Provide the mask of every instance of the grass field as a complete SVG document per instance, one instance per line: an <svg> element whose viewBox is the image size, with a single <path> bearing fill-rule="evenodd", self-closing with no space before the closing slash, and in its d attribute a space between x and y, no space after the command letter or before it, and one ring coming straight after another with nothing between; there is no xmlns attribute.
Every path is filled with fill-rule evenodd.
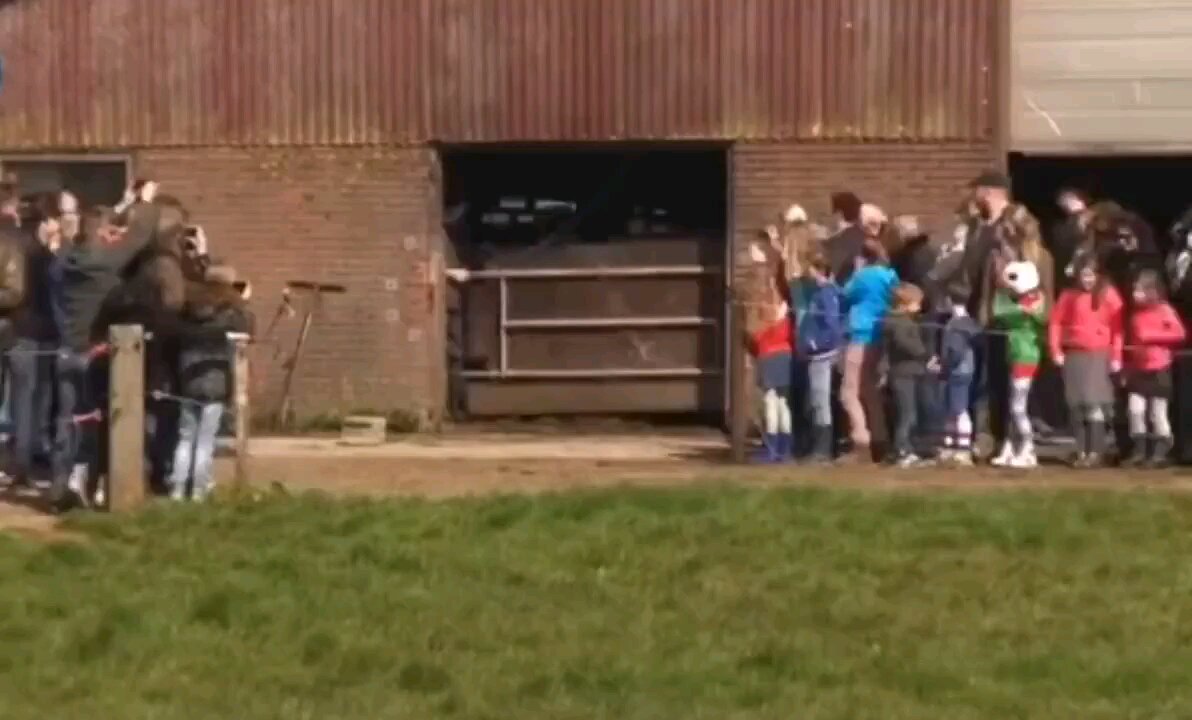
<svg viewBox="0 0 1192 720"><path fill-rule="evenodd" d="M201 508L159 508L134 520L92 516L73 521L81 541L49 545L0 537L0 718L108 719L240 718L689 719L1104 719L1192 717L1192 498L1154 493L903 493L705 488L686 490L614 490L554 496L445 501L336 501L311 497Z"/></svg>

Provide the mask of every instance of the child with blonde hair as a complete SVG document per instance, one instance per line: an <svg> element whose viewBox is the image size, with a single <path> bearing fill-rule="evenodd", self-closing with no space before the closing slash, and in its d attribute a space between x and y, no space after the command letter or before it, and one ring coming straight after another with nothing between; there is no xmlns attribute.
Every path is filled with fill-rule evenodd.
<svg viewBox="0 0 1192 720"><path fill-rule="evenodd" d="M781 257L771 244L758 242L749 249L754 263L747 316L746 342L754 361L756 380L762 393L763 415L762 421L763 449L757 459L764 463L778 463L790 458L793 446L793 426L789 398L792 375L793 327L787 295L787 284L782 272Z"/></svg>

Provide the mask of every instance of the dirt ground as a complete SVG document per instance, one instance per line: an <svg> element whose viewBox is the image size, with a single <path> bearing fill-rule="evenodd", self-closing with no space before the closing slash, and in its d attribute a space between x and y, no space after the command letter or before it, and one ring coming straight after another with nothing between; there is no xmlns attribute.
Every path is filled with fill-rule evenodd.
<svg viewBox="0 0 1192 720"><path fill-rule="evenodd" d="M642 432L628 434L471 432L432 436L417 436L375 447L349 447L332 438L254 438L249 468L254 486L280 487L292 492L317 491L349 495L446 497L508 493L529 493L628 485L656 487L728 482L769 486L816 485L896 490L945 491L1072 488L1109 491L1142 490L1186 492L1192 489L1192 474L1186 469L1129 472L1118 469L1076 472L1056 462L1033 472L1005 471L987 467L966 469L930 468L907 471L879 466L782 467L740 467L729 464L724 436L712 431ZM43 511L35 495L0 495L0 530L42 539L63 538L56 519ZM232 462L225 459L218 462L219 483L232 480Z"/></svg>
<svg viewBox="0 0 1192 720"><path fill-rule="evenodd" d="M1129 472L1118 469L1075 472L1057 461L1033 472L1007 471L986 467L964 469L930 468L908 471L880 466L782 467L740 467L729 464L724 437L714 432L677 432L553 437L534 434L489 433L433 437L369 448L346 448L329 439L255 440L251 470L255 482L298 490L314 489L336 493L438 497L498 493L540 492L625 485L671 486L694 483L739 482L768 485L822 485L892 489L1082 488L1112 490L1148 488L1182 491L1192 490L1192 474L1185 469Z"/></svg>

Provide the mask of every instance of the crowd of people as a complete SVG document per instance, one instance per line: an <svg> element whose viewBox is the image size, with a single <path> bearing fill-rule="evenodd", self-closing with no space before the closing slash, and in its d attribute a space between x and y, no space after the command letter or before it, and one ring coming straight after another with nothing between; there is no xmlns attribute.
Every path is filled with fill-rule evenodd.
<svg viewBox="0 0 1192 720"><path fill-rule="evenodd" d="M838 226L833 233L811 222L802 206L793 205L750 246L753 274L743 301L747 307L746 337L762 399L760 460L772 464L800 457L816 463L885 461L907 468L938 462L969 466L982 459L1000 467L1033 468L1038 465L1035 431L1041 406L1063 402L1075 444L1073 467L1099 467L1115 458L1129 468L1167 465L1175 442L1172 427L1173 366L1185 343L1192 287L1192 212L1171 229L1172 250L1164 256L1148 223L1134 212L1068 187L1056 197L1065 219L1046 240L1036 216L1012 198L1009 178L992 170L974 179L947 232L929 232L912 216L893 217L849 192L834 193L830 203ZM979 432L992 436L993 446L984 458L975 458L974 439Z"/></svg>
<svg viewBox="0 0 1192 720"><path fill-rule="evenodd" d="M102 502L102 481L107 465L108 329L117 324L137 324L146 328L147 448L148 483L158 492L179 499L202 499L210 493L216 439L230 390L229 333L251 333L252 319L246 307L248 285L237 280L233 268L211 260L202 228L190 224L189 212L178 199L159 192L155 181L137 181L118 205L84 207L66 190L21 196L17 179L7 178L0 185L0 349L3 353L4 398L10 425L5 473L12 487L47 487L51 507L60 510Z"/></svg>

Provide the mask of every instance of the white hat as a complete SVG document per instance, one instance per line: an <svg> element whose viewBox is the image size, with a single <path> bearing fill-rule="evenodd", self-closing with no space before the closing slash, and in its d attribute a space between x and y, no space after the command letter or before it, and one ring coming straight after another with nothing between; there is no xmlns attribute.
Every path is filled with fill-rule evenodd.
<svg viewBox="0 0 1192 720"><path fill-rule="evenodd" d="M804 208L798 204L792 204L785 210L783 217L785 222L789 224L795 224L806 223L808 220L808 216Z"/></svg>

